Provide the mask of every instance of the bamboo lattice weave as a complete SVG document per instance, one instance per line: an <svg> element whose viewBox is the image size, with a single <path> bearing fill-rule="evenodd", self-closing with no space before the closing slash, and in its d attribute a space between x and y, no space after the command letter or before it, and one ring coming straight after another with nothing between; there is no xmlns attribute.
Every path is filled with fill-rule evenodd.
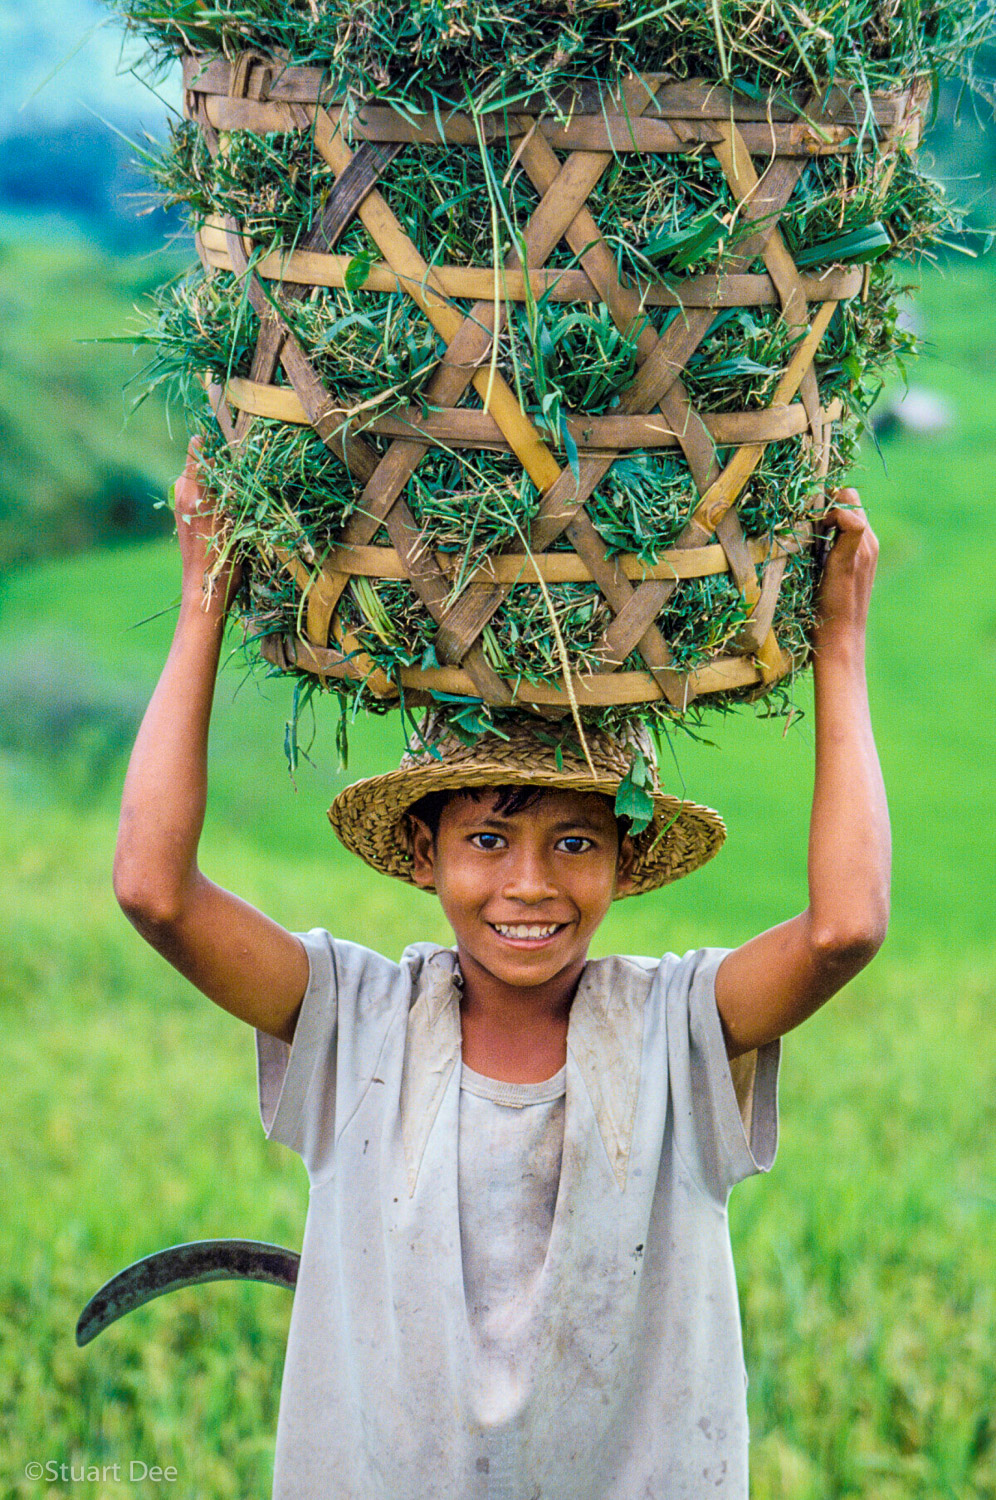
<svg viewBox="0 0 996 1500"><path fill-rule="evenodd" d="M531 111L524 100L508 116L430 115L412 120L379 105L347 110L324 94L321 72L246 53L238 59L188 58L184 64L185 107L216 155L231 131L307 133L336 180L321 226L283 253L260 253L241 223L208 216L196 239L203 263L242 278L261 326L251 376L210 387L211 404L230 443L238 443L255 419L311 426L360 486L356 508L322 558L277 548L269 564L283 568L301 592L301 634L263 640L263 651L277 666L357 681L379 696L419 702L440 691L548 711L664 700L679 713L698 695L769 688L794 665L772 628L787 559L815 545L807 520L776 544L745 536L737 505L771 442L803 443L815 476L826 473L839 402L823 404L813 363L835 309L862 289L861 268L833 266L821 276L799 274L778 227L800 175L813 157L916 145L923 91L853 99L837 88L816 104L747 100L712 85L634 77L613 99L575 96L563 119ZM624 282L588 202L615 158L634 152L651 159L710 152L736 201L737 231L718 273ZM499 140L509 144L538 201L519 242L502 265L437 265L433 248L413 244L380 190L401 147L438 151ZM355 294L391 292L407 297L445 349L416 406L362 412L332 397L291 327L288 298L348 285ZM496 345L512 310L537 297L603 307L620 334L633 339L635 372L609 413L566 412L563 425L577 456L567 463L496 364ZM492 450L515 458L540 496L527 541L460 565L426 542L406 500L407 486L431 451ZM607 619L595 652L599 670L574 671L558 686L496 671L486 648L489 623L514 588L554 581L594 584ZM617 460L635 449L679 452L695 499L679 542L650 564L611 553L585 508ZM757 411L699 412L682 378L718 312L729 307L778 307L792 343L768 406ZM341 618L342 597L353 578L406 580L436 624L436 666L405 666L392 676L375 666ZM744 599L746 622L739 636L693 672L678 670L659 621L683 579L731 577ZM378 249L357 283L351 257L332 248L355 217ZM659 332L644 313L654 307L677 311ZM573 255L569 269L548 263L558 245ZM391 546L373 545L383 527Z"/></svg>

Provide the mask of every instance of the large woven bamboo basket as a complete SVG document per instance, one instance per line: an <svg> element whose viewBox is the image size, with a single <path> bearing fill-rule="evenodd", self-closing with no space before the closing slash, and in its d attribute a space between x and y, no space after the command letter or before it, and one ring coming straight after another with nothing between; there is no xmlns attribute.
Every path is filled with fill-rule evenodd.
<svg viewBox="0 0 996 1500"><path fill-rule="evenodd" d="M250 377L210 385L211 404L229 443L238 443L255 417L309 425L356 479L359 499L353 515L320 558L281 550L258 564L286 570L300 591L299 632L266 637L262 651L278 667L357 681L386 701L429 702L432 694L452 694L546 713L663 701L678 713L702 695L766 691L800 662L783 649L772 624L788 556L819 545L808 518L777 539L746 539L736 506L769 443L793 438L803 445L815 476L825 475L840 404L822 402L813 362L837 305L862 294L864 267L836 265L815 276L799 274L778 223L807 162L814 156L917 144L924 89L856 99L839 89L797 103L749 100L710 83L634 78L613 98L576 96L556 114L522 104L491 121L457 113L410 118L383 106L350 107L324 96L322 71L247 53L235 59L190 56L185 63L185 108L215 156L233 132L307 132L337 181L322 214L288 253L261 255L235 220L208 219L197 236L202 262L244 276L260 330ZM370 419L365 430L383 440L375 449L347 407L326 390L281 308L313 287L343 287L350 261L333 247L355 215L380 251L357 292L405 292L447 348L419 404ZM676 153L713 153L749 231L723 259L722 274L695 274L626 284L586 202L615 157L635 151L662 161ZM619 330L632 330L644 308L679 308L661 335L645 320L636 343L637 372L610 415L568 414L577 460L568 466L491 361L494 340L514 302L546 293L562 302L602 303ZM479 141L482 130L507 138L539 201L524 233L527 264L513 251L501 267L439 265L431 247L412 244L378 188L403 144L437 152ZM457 559L427 546L406 500L406 486L432 445L514 454L541 497L527 543L483 557L456 582ZM565 672L563 683L531 682L494 670L482 646L482 631L512 589L591 581L608 606L597 672ZM667 449L683 454L696 497L684 533L651 564L630 555L610 555L585 506L615 460L629 451ZM793 350L766 410L699 414L683 383L682 374L721 308L780 307ZM408 580L436 623L436 665L405 667L393 678L371 662L338 614L350 578ZM685 580L732 575L750 613L740 635L693 671L678 671L658 621ZM574 253L574 269L552 271L546 263L560 240ZM482 403L460 404L474 390Z"/></svg>

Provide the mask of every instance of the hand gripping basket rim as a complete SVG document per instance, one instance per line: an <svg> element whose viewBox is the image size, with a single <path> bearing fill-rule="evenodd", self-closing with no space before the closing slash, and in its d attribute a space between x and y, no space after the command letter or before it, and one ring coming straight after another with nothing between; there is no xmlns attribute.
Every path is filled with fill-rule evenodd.
<svg viewBox="0 0 996 1500"><path fill-rule="evenodd" d="M726 838L725 824L717 811L659 790L653 756L638 725L628 726L625 740L601 731L585 730L594 774L582 755L564 746L560 750L537 739L527 723L511 727L508 740L488 733L470 747L450 731L433 738L431 724L423 730L424 743L408 749L398 770L356 782L339 792L327 814L340 841L374 869L413 884L409 809L424 796L438 791L511 785L598 793L614 798L638 751L643 753L652 778L653 817L648 827L633 838L636 849L632 886L619 896L645 893L684 876L713 858Z"/></svg>

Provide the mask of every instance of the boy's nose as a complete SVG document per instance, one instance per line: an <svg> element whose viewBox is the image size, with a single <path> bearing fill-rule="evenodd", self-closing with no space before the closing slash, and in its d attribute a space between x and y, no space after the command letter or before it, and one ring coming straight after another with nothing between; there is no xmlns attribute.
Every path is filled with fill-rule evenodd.
<svg viewBox="0 0 996 1500"><path fill-rule="evenodd" d="M511 861L502 893L508 898L536 904L557 894L557 889L545 860L540 852L527 849L519 849Z"/></svg>

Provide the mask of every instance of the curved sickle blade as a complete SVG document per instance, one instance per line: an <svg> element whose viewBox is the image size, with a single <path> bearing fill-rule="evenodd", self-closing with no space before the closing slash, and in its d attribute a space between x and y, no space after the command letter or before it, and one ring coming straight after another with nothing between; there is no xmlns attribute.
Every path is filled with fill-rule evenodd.
<svg viewBox="0 0 996 1500"><path fill-rule="evenodd" d="M107 1281L89 1301L80 1316L76 1329L76 1342L81 1348L112 1323L136 1308L168 1292L184 1287L222 1280L253 1280L295 1289L300 1258L296 1252L269 1243L237 1239L221 1239L185 1243L156 1252L132 1264Z"/></svg>

